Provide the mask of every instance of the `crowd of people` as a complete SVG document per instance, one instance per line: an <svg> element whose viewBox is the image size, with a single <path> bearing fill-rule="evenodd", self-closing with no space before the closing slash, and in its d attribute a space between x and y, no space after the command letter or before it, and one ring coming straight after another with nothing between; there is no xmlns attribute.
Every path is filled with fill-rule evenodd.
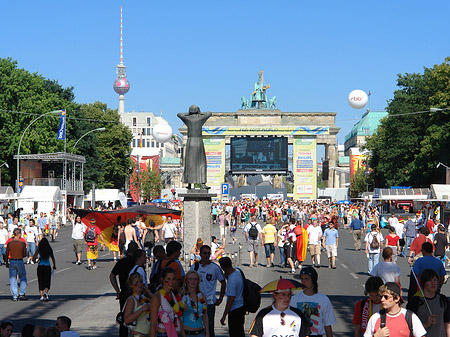
<svg viewBox="0 0 450 337"><path fill-rule="evenodd" d="M212 226L218 226L219 236L211 238L207 245L201 237L192 247L184 247L185 252L190 252L190 267L186 272L180 259L183 248L183 223L168 216L158 227L151 221L146 225L139 217L122 222L119 216L113 227L109 246L114 255L115 265L110 274L110 282L116 293L120 311L117 318L120 336L151 336L170 337L191 335L213 337L217 306L226 301L223 311L219 316L221 325L228 324L229 336L271 336L278 335L309 336L333 336L332 327L336 322L333 306L327 296L318 290L318 268L337 269L336 259L339 251L339 234L344 230L349 231L353 238L355 252L364 249L367 259L369 277L364 288L367 298L355 304L353 319L355 336L450 336L450 314L448 299L439 293L446 280L445 262L448 249L448 226L423 212L404 218L393 212L387 220L382 217L379 208L365 205L345 205L324 201L291 201L239 200L225 204L217 203L212 205L211 218ZM27 228L35 226L33 218L22 228L13 217L12 239L6 234L4 259L9 268L13 301L26 300L26 277L23 258L32 263L39 261L38 269L39 289L42 301L48 301L52 268L56 268L55 259L46 235L37 230L35 236L38 250L29 248ZM236 266L227 254L227 238L229 246L243 240L249 256L248 268L274 268L276 264L283 268L289 268L291 274L296 274L298 269L303 291L296 294L294 288L280 289L273 292L273 305L259 310L249 332L244 330L247 309L244 289L247 285L243 269ZM73 220L72 238L76 264L80 264L85 245L89 271L95 269L99 249L106 245L93 218L87 226L78 215ZM404 302L400 280L399 261L405 261L412 267L406 308L401 307ZM266 259L259 258L260 246ZM322 254L326 254L326 265L321 260ZM27 240L21 237L23 232L27 232ZM304 265L307 258L311 265ZM0 240L2 231L0 220Z"/></svg>

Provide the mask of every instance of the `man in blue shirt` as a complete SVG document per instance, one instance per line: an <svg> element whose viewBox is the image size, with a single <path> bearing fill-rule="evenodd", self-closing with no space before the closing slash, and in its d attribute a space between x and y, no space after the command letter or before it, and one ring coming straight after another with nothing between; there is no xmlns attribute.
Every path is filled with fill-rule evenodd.
<svg viewBox="0 0 450 337"><path fill-rule="evenodd" d="M223 315L220 321L222 325L225 325L225 320L228 314L228 319L229 335L235 337L245 337L244 327L245 319L245 313L243 293L244 287L244 280L242 272L232 267L232 263L230 257L223 257L218 261L227 279L227 287L226 291L227 301Z"/></svg>
<svg viewBox="0 0 450 337"><path fill-rule="evenodd" d="M423 257L419 258L414 264L410 277L410 282L408 292L408 303L415 294L416 294L417 290L417 283L415 278L416 276L419 281L422 273L425 269L431 269L435 271L439 277L439 281L438 290L442 287L446 273L445 269L442 262L437 258L432 255L433 251L433 246L430 242L426 242L422 244L422 251ZM413 272L415 276L414 278Z"/></svg>
<svg viewBox="0 0 450 337"><path fill-rule="evenodd" d="M420 276L425 269L433 269L439 276L439 288L441 287L444 281L444 277L446 274L446 272L442 262L437 258L432 255L433 251L433 247L430 242L426 242L422 244L422 251L423 257L419 258L414 264L413 270L416 275L420 280Z"/></svg>
<svg viewBox="0 0 450 337"><path fill-rule="evenodd" d="M350 225L350 231L353 235L354 243L355 250L358 251L361 249L361 233L363 228L363 224L361 220L360 220L358 216L357 216L355 217L354 217Z"/></svg>
<svg viewBox="0 0 450 337"><path fill-rule="evenodd" d="M329 262L329 264L328 268L331 268L336 269L335 260L337 255L338 241L339 236L338 231L334 228L334 224L330 222L329 224L329 228L326 229L322 238L323 245L326 249Z"/></svg>

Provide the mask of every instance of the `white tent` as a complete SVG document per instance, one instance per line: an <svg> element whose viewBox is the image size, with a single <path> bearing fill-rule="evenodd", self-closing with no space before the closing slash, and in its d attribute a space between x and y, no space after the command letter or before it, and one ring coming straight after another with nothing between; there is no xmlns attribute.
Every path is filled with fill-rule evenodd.
<svg viewBox="0 0 450 337"><path fill-rule="evenodd" d="M17 207L23 208L23 213L43 212L49 214L55 207L57 211L61 209L64 201L62 194L58 186L25 186L17 201L18 204Z"/></svg>
<svg viewBox="0 0 450 337"><path fill-rule="evenodd" d="M14 199L14 192L11 186L0 186L0 214L5 214L9 212L12 207L11 203L10 205L10 200Z"/></svg>
<svg viewBox="0 0 450 337"><path fill-rule="evenodd" d="M432 184L431 187L433 198L440 200L446 200L450 201L450 185L448 184Z"/></svg>

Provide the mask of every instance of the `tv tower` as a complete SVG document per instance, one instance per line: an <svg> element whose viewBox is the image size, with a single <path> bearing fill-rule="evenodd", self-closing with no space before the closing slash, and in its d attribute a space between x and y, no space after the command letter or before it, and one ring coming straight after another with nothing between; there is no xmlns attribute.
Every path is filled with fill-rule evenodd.
<svg viewBox="0 0 450 337"><path fill-rule="evenodd" d="M124 94L129 91L130 86L129 82L126 77L126 68L123 62L123 35L122 12L122 6L121 6L120 29L120 62L117 66L117 79L114 81L113 88L116 93L119 94L119 114L125 112L124 105Z"/></svg>

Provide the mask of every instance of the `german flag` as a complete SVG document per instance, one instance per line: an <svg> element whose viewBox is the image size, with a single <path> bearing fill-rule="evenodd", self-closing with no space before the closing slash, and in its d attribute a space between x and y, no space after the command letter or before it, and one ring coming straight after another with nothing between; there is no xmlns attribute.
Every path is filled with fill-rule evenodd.
<svg viewBox="0 0 450 337"><path fill-rule="evenodd" d="M139 215L142 221L149 227L149 223L152 219L157 226L163 223L164 219L168 216L170 216L174 219L180 219L182 211L148 205L139 205L117 210L109 211L98 211L75 208L71 208L71 210L76 216L80 216L82 221L85 225L89 226L91 220L95 218L97 227L101 228L102 236L109 249L113 226L118 223L122 223L127 222L128 219L135 218Z"/></svg>

